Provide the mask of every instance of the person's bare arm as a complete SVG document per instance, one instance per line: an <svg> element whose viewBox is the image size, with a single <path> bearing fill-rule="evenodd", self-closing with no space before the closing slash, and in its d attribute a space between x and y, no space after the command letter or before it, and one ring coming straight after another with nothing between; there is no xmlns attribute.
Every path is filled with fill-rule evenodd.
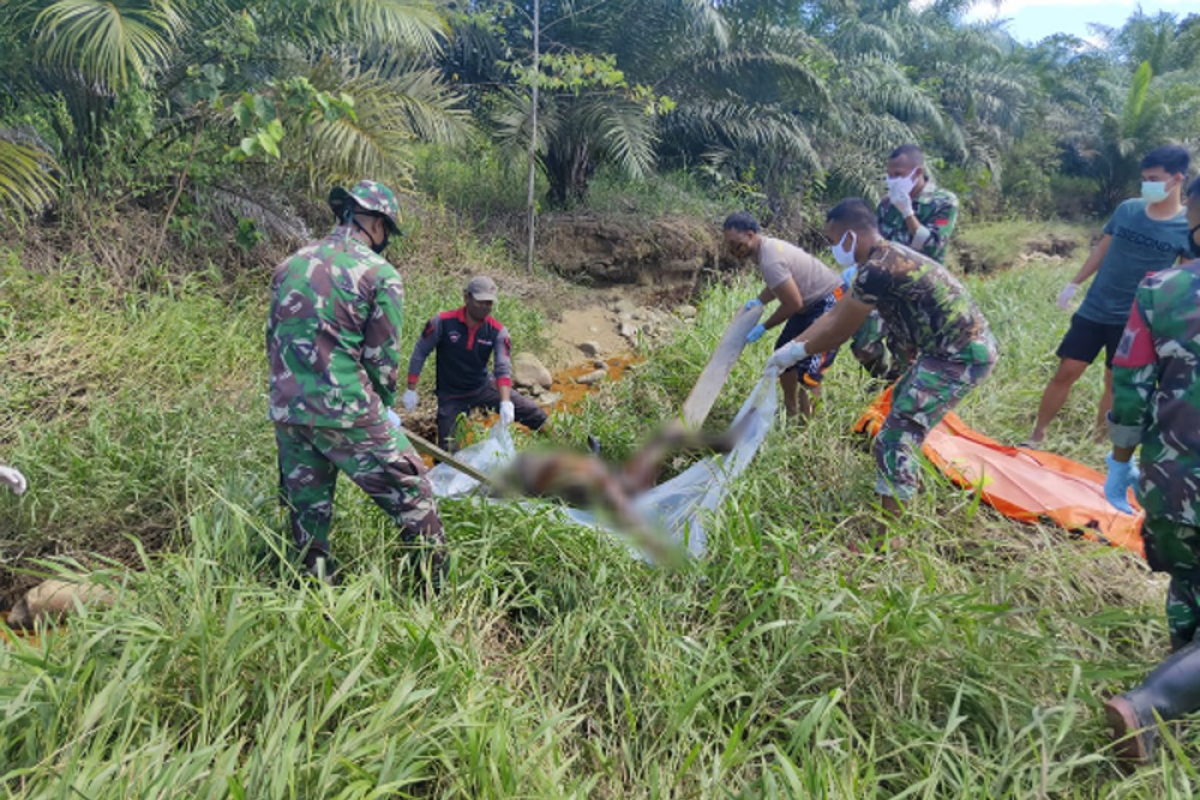
<svg viewBox="0 0 1200 800"><path fill-rule="evenodd" d="M1080 286L1097 272L1109 249L1113 237L1109 234L1104 234L1095 246L1071 282Z"/></svg>
<svg viewBox="0 0 1200 800"><path fill-rule="evenodd" d="M804 343L806 351L811 355L829 351L850 339L870 314L875 307L847 295L836 304L832 310L822 316L795 340Z"/></svg>
<svg viewBox="0 0 1200 800"><path fill-rule="evenodd" d="M794 280L790 277L770 291L779 301L780 305L763 324L766 329L771 329L783 323L803 308L803 298Z"/></svg>

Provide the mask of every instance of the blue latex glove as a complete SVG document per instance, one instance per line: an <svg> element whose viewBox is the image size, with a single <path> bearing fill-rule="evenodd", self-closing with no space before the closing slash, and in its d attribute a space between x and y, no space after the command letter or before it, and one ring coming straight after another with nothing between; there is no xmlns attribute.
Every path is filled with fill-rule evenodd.
<svg viewBox="0 0 1200 800"><path fill-rule="evenodd" d="M856 276L857 270L857 265L852 265L844 270L841 275L843 288L848 288Z"/></svg>
<svg viewBox="0 0 1200 800"><path fill-rule="evenodd" d="M401 426L401 419L397 413L392 409L388 407L386 414L389 424L398 430Z"/></svg>
<svg viewBox="0 0 1200 800"><path fill-rule="evenodd" d="M1133 510L1128 501L1127 496L1128 490L1135 486L1140 476L1140 472L1132 460L1124 463L1114 460L1111 451L1106 457L1108 472L1105 482L1105 496L1109 503L1123 513L1132 514Z"/></svg>
<svg viewBox="0 0 1200 800"><path fill-rule="evenodd" d="M760 323L750 330L746 336L746 343L753 343L762 338L766 331L764 325Z"/></svg>
<svg viewBox="0 0 1200 800"><path fill-rule="evenodd" d="M745 302L744 307L747 310L763 306L762 302L759 298L755 297Z"/></svg>

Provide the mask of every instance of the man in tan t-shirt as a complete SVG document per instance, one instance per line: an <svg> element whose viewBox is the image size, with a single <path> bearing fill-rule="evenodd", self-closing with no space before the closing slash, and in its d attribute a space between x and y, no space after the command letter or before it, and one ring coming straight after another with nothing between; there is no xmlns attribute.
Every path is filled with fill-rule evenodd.
<svg viewBox="0 0 1200 800"><path fill-rule="evenodd" d="M751 343L761 338L767 330L784 325L776 343L776 349L799 335L836 304L842 293L840 275L803 249L781 240L761 235L758 221L748 212L736 212L728 216L723 225L725 242L732 255L739 258L753 257L767 287L757 296L746 302L747 308L779 300L779 307L748 334L747 341ZM836 349L803 360L779 375L788 418L805 420L812 415L825 370L834 362Z"/></svg>

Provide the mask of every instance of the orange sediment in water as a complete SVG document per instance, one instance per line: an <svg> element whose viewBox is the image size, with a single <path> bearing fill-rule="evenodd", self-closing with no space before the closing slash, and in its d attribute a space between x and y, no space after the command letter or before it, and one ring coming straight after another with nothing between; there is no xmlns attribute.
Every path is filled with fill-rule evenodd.
<svg viewBox="0 0 1200 800"><path fill-rule="evenodd" d="M616 356L605 360L607 376L606 380L588 385L578 383L577 379L600 370L590 362L572 367L554 374L550 392L560 394L560 398L552 407L546 406L547 410L560 411L569 411L591 393L607 382L620 380L632 364L640 362L642 359L629 356Z"/></svg>
<svg viewBox="0 0 1200 800"><path fill-rule="evenodd" d="M32 646L36 647L38 643L38 637L32 630L16 629L7 628L5 629L0 629L0 645L6 645L17 639L23 640ZM8 612L0 612L4 617L7 626Z"/></svg>

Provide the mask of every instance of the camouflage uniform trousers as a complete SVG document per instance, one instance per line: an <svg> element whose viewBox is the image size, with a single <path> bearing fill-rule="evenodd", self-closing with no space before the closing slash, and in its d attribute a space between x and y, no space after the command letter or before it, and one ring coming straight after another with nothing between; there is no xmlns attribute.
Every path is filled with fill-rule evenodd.
<svg viewBox="0 0 1200 800"><path fill-rule="evenodd" d="M893 390L891 409L876 438L873 450L878 472L875 490L880 496L892 496L901 501L908 501L915 495L919 485L917 457L928 434L968 393L991 373L996 359L995 345L989 336L987 341L972 342L961 361L921 355L900 379Z"/></svg>
<svg viewBox="0 0 1200 800"><path fill-rule="evenodd" d="M1175 521L1168 518L1147 516L1143 523L1142 532L1148 564L1154 571L1169 573L1170 579L1166 602L1166 615L1173 649L1178 649L1193 640L1200 625L1200 528Z"/></svg>
<svg viewBox="0 0 1200 800"><path fill-rule="evenodd" d="M447 551L443 525L436 508L423 463L399 433L386 424L342 429L276 423L275 428L279 462L281 497L291 513L292 538L301 550L311 547L328 554L336 482L339 470L346 473L400 528L402 541L408 545L420 544L428 559L427 566L433 583L439 583L446 569Z"/></svg>
<svg viewBox="0 0 1200 800"><path fill-rule="evenodd" d="M904 356L890 348L890 341L886 337L886 324L877 310L872 312L855 333L851 341L851 350L856 359L872 378L895 380L907 367Z"/></svg>

